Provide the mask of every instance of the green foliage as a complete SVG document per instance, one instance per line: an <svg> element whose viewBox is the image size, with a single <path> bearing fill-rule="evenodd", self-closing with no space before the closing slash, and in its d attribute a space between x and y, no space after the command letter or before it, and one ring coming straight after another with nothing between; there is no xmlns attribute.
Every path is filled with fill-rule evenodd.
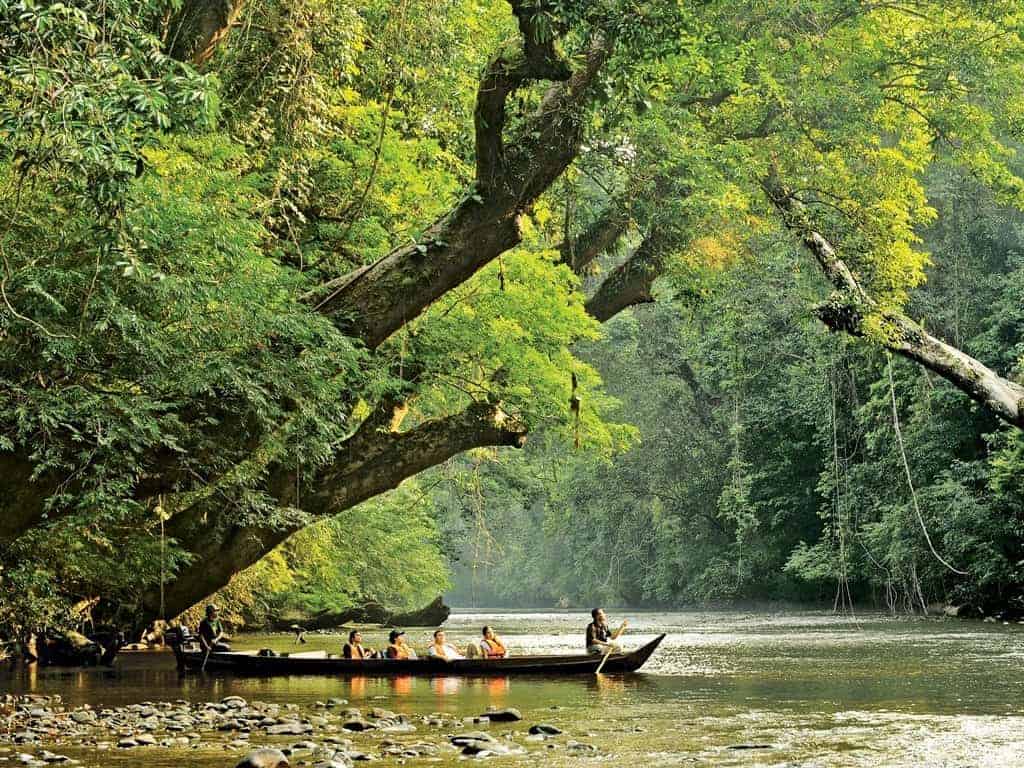
<svg viewBox="0 0 1024 768"><path fill-rule="evenodd" d="M393 610L412 610L427 604L449 586L447 565L439 548L439 537L429 498L415 482L410 482L388 495L306 528L251 568L237 575L215 598L232 621L263 623L267 618L295 616L297 620L322 611L337 612L372 600Z"/></svg>
<svg viewBox="0 0 1024 768"><path fill-rule="evenodd" d="M335 609L369 597L396 607L424 602L447 583L438 550L460 553L460 590L475 572L480 596L517 586L542 601L654 602L823 595L834 578L905 605L940 594L987 603L1020 599L1021 438L907 365L895 367L895 392L921 515L939 549L972 574L959 580L937 565L923 539L893 439L887 369L879 354L829 339L807 311L828 290L783 235L760 187L773 172L801 198L883 311L910 304L935 330L1008 374L1024 354L1020 207L1024 193L1014 154L1022 135L1020 3L917 2L910 7L831 0L678 3L673 0L529 3L525 23L575 65L599 37L617 42L585 109L572 111L587 137L580 159L557 187L519 215L524 242L441 299L370 355L305 300L314 288L409 243L419 244L429 223L472 194L474 102L480 71L519 31L507 0L373 0L356 5L330 0L248 4L202 73L163 54L169 14L180 2L0 2L0 449L32 461L47 517L0 556L0 627L12 631L66 620L62 602L98 594L123 607L188 562L189 552L160 536L161 520L189 512L220 525L281 527L309 521L267 489L270 465L311 472L329 462L375 398L402 390L412 407L405 428L461 411L472 400L491 399L534 431L526 454L501 464L489 450L452 463L432 493L411 485L305 532L234 582L224 596L238 612ZM598 327L581 298L644 237L658 238L662 304ZM591 223L612 200L628 211L621 252L605 254L582 279L557 261L559 244ZM508 135L534 120L550 84L523 87L507 105ZM882 340L878 314L865 324L870 338Z"/></svg>
<svg viewBox="0 0 1024 768"><path fill-rule="evenodd" d="M469 486L458 474L438 493L459 558L454 596L457 604L502 604L512 595L529 595L533 605L610 603L665 606L743 599L833 600L841 583L855 600L909 611L941 599L989 610L1022 610L1022 443L1017 429L999 428L988 413L965 407L961 394L906 362L893 364L903 438L923 522L940 556L969 575L953 575L930 551L912 503L893 427L886 358L871 349L827 334L807 313L820 282L785 241L761 237L747 247L760 255L697 275L707 292L685 292L694 270L677 272L678 300L608 322L606 337L580 350L622 401L621 415L639 428L639 443L608 461L564 453L542 438L519 459L471 468L479 479ZM1020 262L1024 219L984 189L973 175L940 168L924 181L941 217L920 235L937 257L927 285L912 294L911 311L925 318L929 328L1009 372L1021 361Z"/></svg>
<svg viewBox="0 0 1024 768"><path fill-rule="evenodd" d="M22 179L42 177L59 186L64 194L93 201L103 213L114 213L121 205L126 186L138 174L142 148L152 144L161 131L193 125L209 125L216 108L216 97L209 80L165 55L151 24L169 8L166 2L91 1L44 4L6 1L0 3L0 61L0 158L14 165Z"/></svg>

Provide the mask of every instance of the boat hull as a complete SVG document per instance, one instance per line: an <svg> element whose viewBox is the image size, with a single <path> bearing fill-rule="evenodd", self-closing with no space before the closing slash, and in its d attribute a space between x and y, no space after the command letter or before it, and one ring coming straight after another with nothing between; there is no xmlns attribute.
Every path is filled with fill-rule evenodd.
<svg viewBox="0 0 1024 768"><path fill-rule="evenodd" d="M199 650L186 650L174 647L179 664L183 670L265 676L310 675L426 676L533 675L594 675L603 658L597 654L532 656L512 656L501 659L467 659L448 661L432 658L405 660L381 659L354 660L330 656L285 655L263 656L248 652L214 652L207 655ZM666 636L661 635L633 652L610 655L602 669L602 673L618 674L636 672L650 657Z"/></svg>

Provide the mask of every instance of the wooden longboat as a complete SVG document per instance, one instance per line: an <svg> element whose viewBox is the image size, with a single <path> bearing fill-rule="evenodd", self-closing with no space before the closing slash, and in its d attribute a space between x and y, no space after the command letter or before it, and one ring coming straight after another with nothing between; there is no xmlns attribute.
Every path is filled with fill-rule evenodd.
<svg viewBox="0 0 1024 768"><path fill-rule="evenodd" d="M500 659L464 659L447 662L439 659L427 658L405 660L387 659L351 660L323 652L306 652L276 655L261 655L257 652L213 652L208 655L196 647L175 645L174 650L182 670L264 676L311 675L354 675L379 676L402 675L431 676L530 675L555 675L594 674L603 657L597 654L513 656ZM617 674L634 672L646 662L665 638L662 634L634 651L610 655L601 672Z"/></svg>

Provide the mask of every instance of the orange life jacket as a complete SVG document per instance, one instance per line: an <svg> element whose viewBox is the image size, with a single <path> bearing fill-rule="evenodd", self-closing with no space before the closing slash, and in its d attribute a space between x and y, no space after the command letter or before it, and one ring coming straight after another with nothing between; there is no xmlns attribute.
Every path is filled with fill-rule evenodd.
<svg viewBox="0 0 1024 768"><path fill-rule="evenodd" d="M403 645L402 646L391 644L388 648L388 657L395 659L406 659L410 658L408 647Z"/></svg>
<svg viewBox="0 0 1024 768"><path fill-rule="evenodd" d="M362 646L347 643L345 647L348 651L347 657L354 659L364 659L366 656Z"/></svg>
<svg viewBox="0 0 1024 768"><path fill-rule="evenodd" d="M483 643L486 650L486 654L488 658L500 658L506 656L506 650L502 643L496 638L491 640L484 638Z"/></svg>

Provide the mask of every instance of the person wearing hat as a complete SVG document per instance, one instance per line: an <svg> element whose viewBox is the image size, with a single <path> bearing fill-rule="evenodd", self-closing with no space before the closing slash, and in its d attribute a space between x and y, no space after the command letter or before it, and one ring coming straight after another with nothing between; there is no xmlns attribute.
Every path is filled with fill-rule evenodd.
<svg viewBox="0 0 1024 768"><path fill-rule="evenodd" d="M390 632L389 637L389 644L386 650L386 657L390 659L417 659L416 651L406 642L405 637L406 632L395 629Z"/></svg>
<svg viewBox="0 0 1024 768"><path fill-rule="evenodd" d="M212 603L206 606L205 612L206 616L200 623L198 632L200 643L204 651L208 652L230 651L230 647L226 641L231 639L225 633L222 623L219 618L219 607Z"/></svg>

